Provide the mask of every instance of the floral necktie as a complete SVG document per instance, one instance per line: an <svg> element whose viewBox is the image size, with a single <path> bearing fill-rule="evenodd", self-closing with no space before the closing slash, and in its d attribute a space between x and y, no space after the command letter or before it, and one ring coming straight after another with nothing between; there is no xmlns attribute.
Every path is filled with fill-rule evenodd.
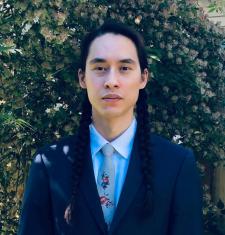
<svg viewBox="0 0 225 235"><path fill-rule="evenodd" d="M105 220L109 229L115 210L115 202L114 198L115 184L115 168L113 162L112 156L115 150L111 144L107 143L107 144L103 146L102 151L104 158L102 166L101 166L98 174L97 183L98 191L103 212Z"/></svg>

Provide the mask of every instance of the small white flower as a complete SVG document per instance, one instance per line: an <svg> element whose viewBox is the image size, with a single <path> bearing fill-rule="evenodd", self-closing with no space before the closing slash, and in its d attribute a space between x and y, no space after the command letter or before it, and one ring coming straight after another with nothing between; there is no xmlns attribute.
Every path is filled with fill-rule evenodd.
<svg viewBox="0 0 225 235"><path fill-rule="evenodd" d="M0 100L0 105L5 104L7 102L4 100Z"/></svg>
<svg viewBox="0 0 225 235"><path fill-rule="evenodd" d="M182 143L181 139L184 138L179 135L174 135L172 139L174 142L178 144L182 144L183 142Z"/></svg>
<svg viewBox="0 0 225 235"><path fill-rule="evenodd" d="M25 24L24 28L22 29L22 33L20 34L24 35L29 31L32 26L30 23L26 23L28 24Z"/></svg>
<svg viewBox="0 0 225 235"><path fill-rule="evenodd" d="M68 108L68 104L63 104L63 107L66 111Z"/></svg>
<svg viewBox="0 0 225 235"><path fill-rule="evenodd" d="M22 54L22 50L20 49L14 48L12 48L7 51L13 54L15 54L17 52L21 54Z"/></svg>
<svg viewBox="0 0 225 235"><path fill-rule="evenodd" d="M62 103L56 103L56 105L52 108L56 111L59 111L60 108L64 106L63 105Z"/></svg>
<svg viewBox="0 0 225 235"><path fill-rule="evenodd" d="M142 17L143 16L137 16L135 19L135 24L139 25L141 23Z"/></svg>
<svg viewBox="0 0 225 235"><path fill-rule="evenodd" d="M49 109L48 107L45 111L46 113L50 113L51 111L50 107Z"/></svg>
<svg viewBox="0 0 225 235"><path fill-rule="evenodd" d="M34 23L39 23L39 18L40 17L36 16L35 17L33 20Z"/></svg>

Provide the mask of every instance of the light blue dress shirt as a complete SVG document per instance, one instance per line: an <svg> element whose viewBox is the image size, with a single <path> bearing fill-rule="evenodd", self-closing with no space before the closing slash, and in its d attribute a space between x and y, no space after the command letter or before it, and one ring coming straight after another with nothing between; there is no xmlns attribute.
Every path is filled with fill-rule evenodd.
<svg viewBox="0 0 225 235"><path fill-rule="evenodd" d="M103 155L101 149L106 143L110 143L114 147L115 151L113 155L113 162L115 166L115 202L117 206L119 199L126 176L131 154L134 138L137 126L137 122L135 118L134 118L130 126L119 136L111 142L107 141L96 129L92 123L89 127L90 131L90 142L92 159L95 178L96 184L97 184L98 173L101 166L103 162Z"/></svg>

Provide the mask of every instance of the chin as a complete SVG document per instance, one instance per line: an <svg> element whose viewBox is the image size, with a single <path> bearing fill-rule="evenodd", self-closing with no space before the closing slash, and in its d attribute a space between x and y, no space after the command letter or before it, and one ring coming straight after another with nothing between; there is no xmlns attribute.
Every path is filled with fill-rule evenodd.
<svg viewBox="0 0 225 235"><path fill-rule="evenodd" d="M124 116L119 112L104 112L102 115L102 117L105 117L106 119L117 118L121 116Z"/></svg>
<svg viewBox="0 0 225 235"><path fill-rule="evenodd" d="M126 108L118 107L112 107L107 106L109 107L104 107L96 109L92 109L93 114L96 118L105 119L109 119L126 117L132 115L133 111L134 111L134 107L132 106Z"/></svg>
<svg viewBox="0 0 225 235"><path fill-rule="evenodd" d="M119 109L121 110L117 109L111 109L109 110L110 109L102 111L101 115L103 118L110 119L124 117L128 116L128 115L132 112L123 110Z"/></svg>

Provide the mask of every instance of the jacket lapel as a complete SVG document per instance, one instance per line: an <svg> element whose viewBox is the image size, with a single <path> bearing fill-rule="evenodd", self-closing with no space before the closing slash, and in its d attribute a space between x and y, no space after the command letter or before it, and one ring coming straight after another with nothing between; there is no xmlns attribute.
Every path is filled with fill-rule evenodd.
<svg viewBox="0 0 225 235"><path fill-rule="evenodd" d="M138 153L137 134L135 137L133 147L131 154L131 157L126 176L122 191L120 197L113 219L108 235L112 234L115 229L119 224L119 223L125 214L132 202L139 189L142 182L142 175L141 170L140 159ZM93 166L91 158L91 152L89 147L86 156L85 154L84 170L82 178L80 187L93 216L101 230L105 233L107 229L99 198L94 174Z"/></svg>
<svg viewBox="0 0 225 235"><path fill-rule="evenodd" d="M91 152L89 147L86 156L85 154L84 170L80 186L83 193L85 197L87 204L89 207L93 215L93 217L96 221L101 230L105 232L107 228L105 223L103 214L99 198L96 184L95 179L92 161L91 158Z"/></svg>
<svg viewBox="0 0 225 235"><path fill-rule="evenodd" d="M142 181L141 167L138 152L137 135L135 135L135 138L131 155L130 163L129 164L127 173L123 187L117 207L116 211L114 215L113 220L108 234L112 234L114 229L118 226L121 219L122 219L130 205L132 201L137 193Z"/></svg>

